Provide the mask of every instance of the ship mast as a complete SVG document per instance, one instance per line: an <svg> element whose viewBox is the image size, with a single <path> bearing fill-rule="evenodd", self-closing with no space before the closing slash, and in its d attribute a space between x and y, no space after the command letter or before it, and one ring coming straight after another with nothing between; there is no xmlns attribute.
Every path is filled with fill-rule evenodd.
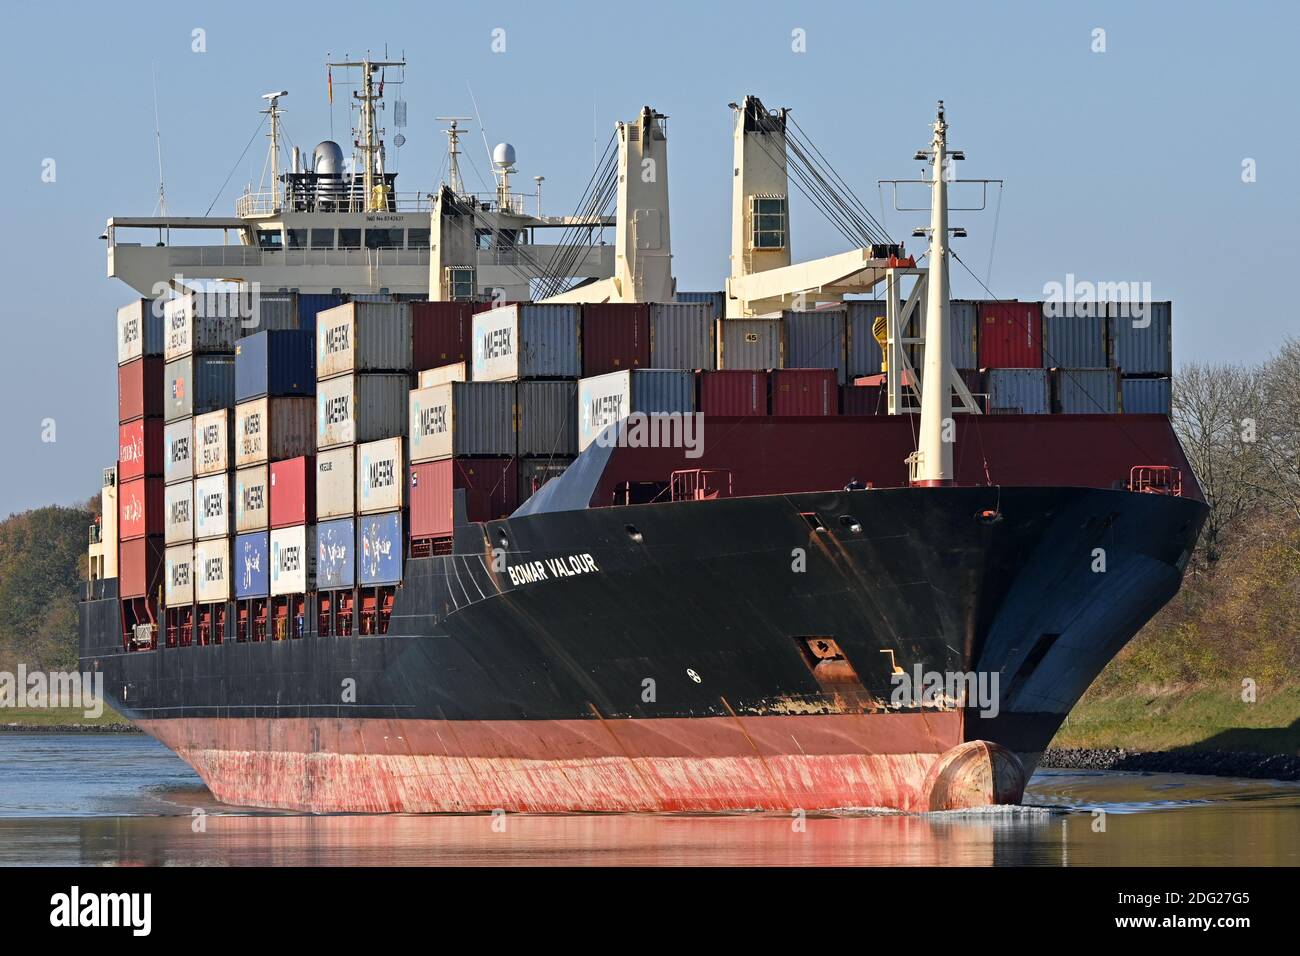
<svg viewBox="0 0 1300 956"><path fill-rule="evenodd" d="M287 90L263 94L262 98L268 100L268 108L259 112L270 115L270 131L268 135L270 140L271 196L271 207L273 212L278 212L281 208L279 193L279 119L281 113L278 104L280 98L289 94Z"/></svg>
<svg viewBox="0 0 1300 956"><path fill-rule="evenodd" d="M932 189L924 357L922 380L922 405L919 429L919 443L911 483L922 486L940 486L953 484L953 456L951 439L952 419L952 394L948 379L949 348L947 344L949 329L948 201L945 165L947 158L946 125L943 102L939 101L930 153Z"/></svg>
<svg viewBox="0 0 1300 956"><path fill-rule="evenodd" d="M376 188L376 178L382 179L380 154L382 149L377 133L376 103L382 96L374 90L373 72L386 67L405 67L405 61L374 61L367 57L359 61L349 61L329 63L329 67L358 68L362 71L362 92L353 92L353 98L360 103L361 119L360 137L354 145L363 153L363 169L364 212L384 211L386 200Z"/></svg>
<svg viewBox="0 0 1300 956"><path fill-rule="evenodd" d="M459 157L461 153L459 147L459 137L464 131L457 123L463 121L468 123L469 117L434 117L441 121L449 121L449 128L442 130L448 137L448 186L456 196L464 195L464 188L459 169Z"/></svg>

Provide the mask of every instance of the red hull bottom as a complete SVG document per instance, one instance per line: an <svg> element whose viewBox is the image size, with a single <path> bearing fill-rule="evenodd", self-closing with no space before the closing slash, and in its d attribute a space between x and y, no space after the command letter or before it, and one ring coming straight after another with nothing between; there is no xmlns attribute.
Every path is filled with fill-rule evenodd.
<svg viewBox="0 0 1300 956"><path fill-rule="evenodd" d="M1017 757L995 744L962 741L962 718L958 712L924 714L810 715L717 718L514 721L466 721L317 718L308 719L196 718L139 721L142 728L189 762L220 802L312 812L583 812L786 810L880 807L916 812L1019 802L1025 777Z"/></svg>

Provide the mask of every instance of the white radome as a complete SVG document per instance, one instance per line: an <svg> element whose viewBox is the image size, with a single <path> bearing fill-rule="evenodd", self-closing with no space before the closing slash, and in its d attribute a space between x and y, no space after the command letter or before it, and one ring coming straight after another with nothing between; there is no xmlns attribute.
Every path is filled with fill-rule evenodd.
<svg viewBox="0 0 1300 956"><path fill-rule="evenodd" d="M512 144L503 142L496 145L493 150L492 157L493 164L499 167L509 167L514 166L516 159L516 150Z"/></svg>

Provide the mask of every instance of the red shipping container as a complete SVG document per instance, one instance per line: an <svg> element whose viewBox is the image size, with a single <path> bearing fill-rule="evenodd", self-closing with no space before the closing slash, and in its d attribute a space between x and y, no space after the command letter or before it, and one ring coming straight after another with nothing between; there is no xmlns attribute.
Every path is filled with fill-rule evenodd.
<svg viewBox="0 0 1300 956"><path fill-rule="evenodd" d="M154 596L163 585L163 566L164 544L162 536L154 537L144 537L122 542L119 547L119 596L124 599Z"/></svg>
<svg viewBox="0 0 1300 956"><path fill-rule="evenodd" d="M883 415L888 413L888 398L884 387L877 385L857 385L841 387L841 414L846 416Z"/></svg>
<svg viewBox="0 0 1300 956"><path fill-rule="evenodd" d="M1042 368L1042 308L1039 302L999 302L989 301L979 303L978 338L978 359L980 368Z"/></svg>
<svg viewBox="0 0 1300 956"><path fill-rule="evenodd" d="M129 539L164 534L164 481L160 478L141 478L119 483L119 538L124 541Z"/></svg>
<svg viewBox="0 0 1300 956"><path fill-rule="evenodd" d="M698 411L706 415L739 416L768 415L769 371L763 370L732 369L728 370L704 370L699 373L699 390Z"/></svg>
<svg viewBox="0 0 1300 956"><path fill-rule="evenodd" d="M270 503L270 528L275 529L310 523L316 521L315 495L316 483L315 456L306 456L283 461L272 462L269 467Z"/></svg>
<svg viewBox="0 0 1300 956"><path fill-rule="evenodd" d="M413 370L419 371L462 362L472 363L472 302L418 301L410 304L412 327L412 348Z"/></svg>
<svg viewBox="0 0 1300 956"><path fill-rule="evenodd" d="M157 418L142 418L119 426L118 481L122 482L146 476L161 476L163 472L164 444L162 420Z"/></svg>
<svg viewBox="0 0 1300 956"><path fill-rule="evenodd" d="M162 357L145 357L119 366L119 423L126 423L142 417L162 417L164 413L164 362Z"/></svg>
<svg viewBox="0 0 1300 956"><path fill-rule="evenodd" d="M414 539L441 537L452 535L454 491L460 489L467 490L468 520L481 522L503 517L511 513L518 505L517 463L511 458L459 458L416 464L409 467L410 536Z"/></svg>
<svg viewBox="0 0 1300 956"><path fill-rule="evenodd" d="M771 413L776 416L814 416L837 415L839 410L839 397L838 374L837 369L776 369L771 372Z"/></svg>
<svg viewBox="0 0 1300 956"><path fill-rule="evenodd" d="M582 339L583 376L587 377L628 369L648 367L650 363L649 324L649 307L646 303L585 304L582 309Z"/></svg>

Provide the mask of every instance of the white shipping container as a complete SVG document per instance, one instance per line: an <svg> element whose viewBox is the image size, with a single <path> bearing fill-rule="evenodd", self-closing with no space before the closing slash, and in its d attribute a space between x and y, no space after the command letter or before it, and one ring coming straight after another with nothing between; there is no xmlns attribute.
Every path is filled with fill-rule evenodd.
<svg viewBox="0 0 1300 956"><path fill-rule="evenodd" d="M194 425L194 474L195 478L229 471L232 467L233 438L232 427L232 410L225 408L197 416L193 419Z"/></svg>
<svg viewBox="0 0 1300 956"><path fill-rule="evenodd" d="M359 445L356 450L356 509L358 514L368 514L399 510L403 507L406 481L403 447L404 440L400 438L390 438Z"/></svg>
<svg viewBox="0 0 1300 956"><path fill-rule="evenodd" d="M318 453L316 457L316 507L318 519L353 516L355 512L355 446L350 445Z"/></svg>
<svg viewBox="0 0 1300 956"><path fill-rule="evenodd" d="M474 382L470 383L451 383L412 390L409 394L408 418L411 462L423 462L464 455L509 456L515 455L515 384L511 382Z"/></svg>
<svg viewBox="0 0 1300 956"><path fill-rule="evenodd" d="M238 470L235 474L234 500L235 504L235 533L243 533L261 530L269 528L269 493L268 466L262 465Z"/></svg>
<svg viewBox="0 0 1300 956"><path fill-rule="evenodd" d="M302 594L315 589L316 566L315 525L299 525L273 530L270 534L270 591L272 596Z"/></svg>
<svg viewBox="0 0 1300 956"><path fill-rule="evenodd" d="M207 294L191 292L163 303L164 357L168 362L196 353L233 353L238 338L245 298L233 293L215 293Z"/></svg>
<svg viewBox="0 0 1300 956"><path fill-rule="evenodd" d="M455 382L463 382L468 381L467 367L465 361L438 367L433 369L421 370L418 376L418 384L420 389Z"/></svg>
<svg viewBox="0 0 1300 956"><path fill-rule="evenodd" d="M346 374L317 383L316 449L324 449L405 435L407 430L409 375L372 373L356 375Z"/></svg>
<svg viewBox="0 0 1300 956"><path fill-rule="evenodd" d="M164 426L164 477L166 482L189 481L193 476L193 442L194 434L192 418L185 418Z"/></svg>
<svg viewBox="0 0 1300 956"><path fill-rule="evenodd" d="M196 540L230 536L233 525L233 510L231 502L231 477L228 472L194 480L194 531Z"/></svg>
<svg viewBox="0 0 1300 956"><path fill-rule="evenodd" d="M192 542L194 530L193 495L193 483L188 481L165 486L165 545L172 545Z"/></svg>
<svg viewBox="0 0 1300 956"><path fill-rule="evenodd" d="M157 354L160 347L161 319L153 314L156 299L137 299L117 311L118 366L142 357L148 349L149 354Z"/></svg>
<svg viewBox="0 0 1300 956"><path fill-rule="evenodd" d="M507 305L478 314L473 317L472 342L473 353L472 380L477 381L509 381L525 378L577 378L581 373L580 308L573 305Z"/></svg>
<svg viewBox="0 0 1300 956"><path fill-rule="evenodd" d="M241 468L264 462L285 460L312 454L315 447L315 401L309 397L263 397L238 404L235 409L235 441L234 445L235 467Z"/></svg>
<svg viewBox="0 0 1300 956"><path fill-rule="evenodd" d="M197 542L194 547L193 576L195 583L195 601L200 604L225 602L232 598L230 548L231 542L228 537Z"/></svg>
<svg viewBox="0 0 1300 956"><path fill-rule="evenodd" d="M337 375L355 372L410 370L412 362L411 321L409 304L401 303L352 302L317 313L317 377L322 380Z"/></svg>
<svg viewBox="0 0 1300 956"><path fill-rule="evenodd" d="M165 604L169 607L183 607L193 604L195 595L193 566L194 552L193 545L189 543L166 548L164 557L165 573Z"/></svg>
<svg viewBox="0 0 1300 956"><path fill-rule="evenodd" d="M670 369L630 369L582 379L578 383L578 407L579 451L586 449L606 427L635 413L689 413L694 411L694 376L691 371Z"/></svg>

